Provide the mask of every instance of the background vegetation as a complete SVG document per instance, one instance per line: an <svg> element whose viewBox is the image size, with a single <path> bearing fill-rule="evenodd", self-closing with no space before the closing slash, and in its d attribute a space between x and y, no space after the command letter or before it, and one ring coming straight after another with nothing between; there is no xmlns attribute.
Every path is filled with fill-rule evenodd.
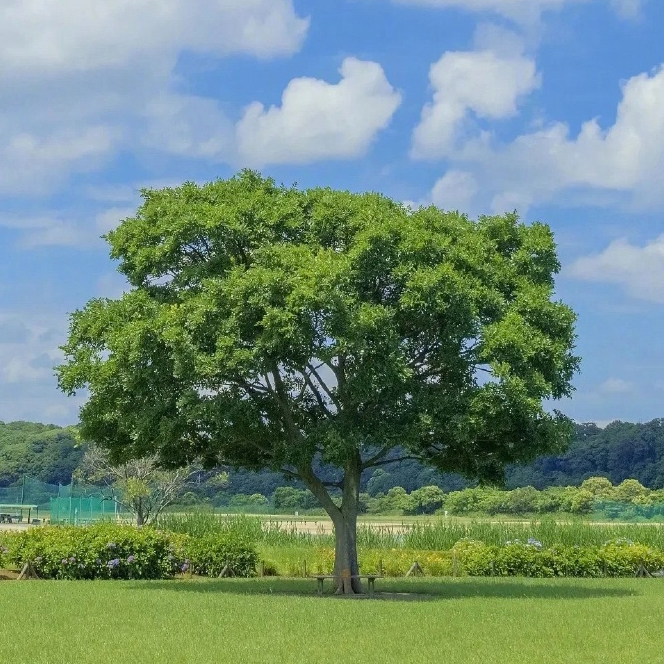
<svg viewBox="0 0 664 664"><path fill-rule="evenodd" d="M507 467L506 488L531 486L542 489L552 486L577 486L591 476L605 476L615 485L626 479L636 479L644 486L653 489L664 488L664 419L657 419L650 422L637 424L617 421L602 429L591 423L577 425L575 437L567 452L558 456L544 456L527 465ZM73 428L27 422L0 423L0 488L18 482L24 474L52 484L68 484L83 458L84 448L76 445ZM403 488L409 493L424 486L437 486L446 492L459 490L473 485L457 475L440 474L413 461L404 462L363 473L361 490L373 497L398 486ZM296 483L288 484L280 473L239 471L229 469L228 482L221 488L218 482L209 483L202 481L190 488L194 498L207 500L219 506L232 504L234 496L273 495L277 487L290 486L304 488ZM233 501L236 505L246 498Z"/></svg>

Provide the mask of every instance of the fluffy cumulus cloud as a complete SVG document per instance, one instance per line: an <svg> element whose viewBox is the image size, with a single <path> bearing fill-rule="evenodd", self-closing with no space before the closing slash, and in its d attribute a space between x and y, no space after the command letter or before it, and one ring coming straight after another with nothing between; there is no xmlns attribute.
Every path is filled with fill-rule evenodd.
<svg viewBox="0 0 664 664"><path fill-rule="evenodd" d="M523 134L509 145L493 147L482 141L471 142L465 148L462 158L474 161L484 168L495 186L503 190L497 196L519 201L523 204L551 199L556 192L571 188L601 189L632 194L632 205L645 207L664 202L664 114L660 111L664 105L664 66L650 73L640 73L622 84L622 99L618 106L615 123L607 129L602 129L597 119L591 119L583 124L577 136L571 136L567 123L557 122L535 132ZM493 207L500 207L499 198Z"/></svg>
<svg viewBox="0 0 664 664"><path fill-rule="evenodd" d="M257 101L247 107L237 126L237 146L240 160L245 164L257 166L273 163L305 163L324 158L344 159L360 156L366 151L376 134L387 126L401 101L401 95L389 83L381 66L376 63L347 57L340 67L341 81L334 84L308 77L293 79L284 90L280 107L274 106L267 109Z"/></svg>
<svg viewBox="0 0 664 664"><path fill-rule="evenodd" d="M619 285L632 297L657 303L664 304L664 234L644 246L636 246L624 239L619 239L613 242L601 253L580 258L567 268L566 272L569 276L588 281L610 283Z"/></svg>
<svg viewBox="0 0 664 664"><path fill-rule="evenodd" d="M465 137L464 130L473 118L496 120L508 118L516 114L518 99L540 86L541 81L534 60L520 53L502 53L491 50L460 52L446 52L430 69L429 77L433 93L433 100L424 106L420 122L414 130L411 155L419 159L434 159L453 155Z"/></svg>
<svg viewBox="0 0 664 664"><path fill-rule="evenodd" d="M183 156L217 158L230 152L229 124L212 100L178 95L173 90L173 70L182 51L219 56L239 53L261 58L289 55L301 48L310 20L297 14L291 0L131 0L5 0L0 8L0 194L44 193L58 185L69 173L98 167L118 150L138 144ZM172 133L164 131L167 124L175 129Z"/></svg>
<svg viewBox="0 0 664 664"><path fill-rule="evenodd" d="M555 201L555 196L564 190L570 203L617 204L633 209L654 209L664 204L664 77L664 65L636 75L621 83L622 98L618 105L613 123L604 128L596 117L583 123L577 135L572 135L566 122L551 122L533 131L523 133L508 143L499 142L494 131L480 127L476 118L500 119L518 113L519 100L541 84L533 61L515 51L476 50L462 53L446 53L431 69L431 80L434 91L433 101L424 107L420 124L414 130L412 152L414 158L449 159L453 170L469 172L478 183L487 209L499 213L517 208L522 214L533 204Z"/></svg>

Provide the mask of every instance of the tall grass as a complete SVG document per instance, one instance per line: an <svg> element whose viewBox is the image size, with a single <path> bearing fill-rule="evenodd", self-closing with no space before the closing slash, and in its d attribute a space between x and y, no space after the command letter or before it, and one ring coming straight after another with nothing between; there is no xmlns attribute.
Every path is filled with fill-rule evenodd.
<svg viewBox="0 0 664 664"><path fill-rule="evenodd" d="M494 523L483 521L460 522L438 519L397 526L373 524L359 526L357 541L360 549L390 549L447 550L461 539L468 538L499 546L509 541L535 538L545 546L564 545L601 545L609 540L623 538L664 550L664 527L656 525L624 524L601 525L582 521L562 523L551 520L527 523ZM160 528L197 537L211 533L240 535L267 546L329 547L334 545L334 534L324 533L321 527L317 533L299 532L297 523L263 519L253 516L216 514L211 511L193 511L179 514L174 513L162 515L156 525Z"/></svg>

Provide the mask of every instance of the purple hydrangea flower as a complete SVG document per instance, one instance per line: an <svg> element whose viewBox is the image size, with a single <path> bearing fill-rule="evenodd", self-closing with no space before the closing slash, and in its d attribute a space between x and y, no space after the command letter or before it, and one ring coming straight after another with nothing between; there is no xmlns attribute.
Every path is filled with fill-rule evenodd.
<svg viewBox="0 0 664 664"><path fill-rule="evenodd" d="M120 560L116 558L109 561L107 564L109 568L114 568L120 565Z"/></svg>
<svg viewBox="0 0 664 664"><path fill-rule="evenodd" d="M133 563L135 560L135 556L133 555L129 555L127 559L128 564L129 563Z"/></svg>
<svg viewBox="0 0 664 664"><path fill-rule="evenodd" d="M184 572L185 572L189 569L189 565L186 561L181 567L181 571Z"/></svg>
<svg viewBox="0 0 664 664"><path fill-rule="evenodd" d="M113 542L109 542L106 546L106 548L111 549L112 549L116 548L117 544Z"/></svg>
<svg viewBox="0 0 664 664"><path fill-rule="evenodd" d="M62 562L63 566L64 565L68 563L68 559L67 558L63 558L61 562Z"/></svg>
<svg viewBox="0 0 664 664"><path fill-rule="evenodd" d="M69 558L70 562L74 563L76 561L76 557L74 556L73 556Z"/></svg>

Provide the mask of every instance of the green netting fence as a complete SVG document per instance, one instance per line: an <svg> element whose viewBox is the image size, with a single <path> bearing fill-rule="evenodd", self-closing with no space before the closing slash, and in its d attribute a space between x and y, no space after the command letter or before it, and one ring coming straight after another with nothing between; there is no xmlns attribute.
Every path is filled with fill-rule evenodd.
<svg viewBox="0 0 664 664"><path fill-rule="evenodd" d="M32 477L26 476L17 482L0 488L0 505L35 505L39 507L39 516L49 511L51 523L87 523L103 519L128 519L109 491L101 486L71 483L67 485L46 483Z"/></svg>
<svg viewBox="0 0 664 664"><path fill-rule="evenodd" d="M655 522L659 523L664 522L664 503L658 502L642 504L624 501L616 501L605 500L601 501L596 501L591 515L593 520L600 521L635 522Z"/></svg>
<svg viewBox="0 0 664 664"><path fill-rule="evenodd" d="M58 497L50 499L50 519L51 523L85 524L103 519L120 519L125 517L119 510L117 502L112 499L106 499L102 497L74 497Z"/></svg>

